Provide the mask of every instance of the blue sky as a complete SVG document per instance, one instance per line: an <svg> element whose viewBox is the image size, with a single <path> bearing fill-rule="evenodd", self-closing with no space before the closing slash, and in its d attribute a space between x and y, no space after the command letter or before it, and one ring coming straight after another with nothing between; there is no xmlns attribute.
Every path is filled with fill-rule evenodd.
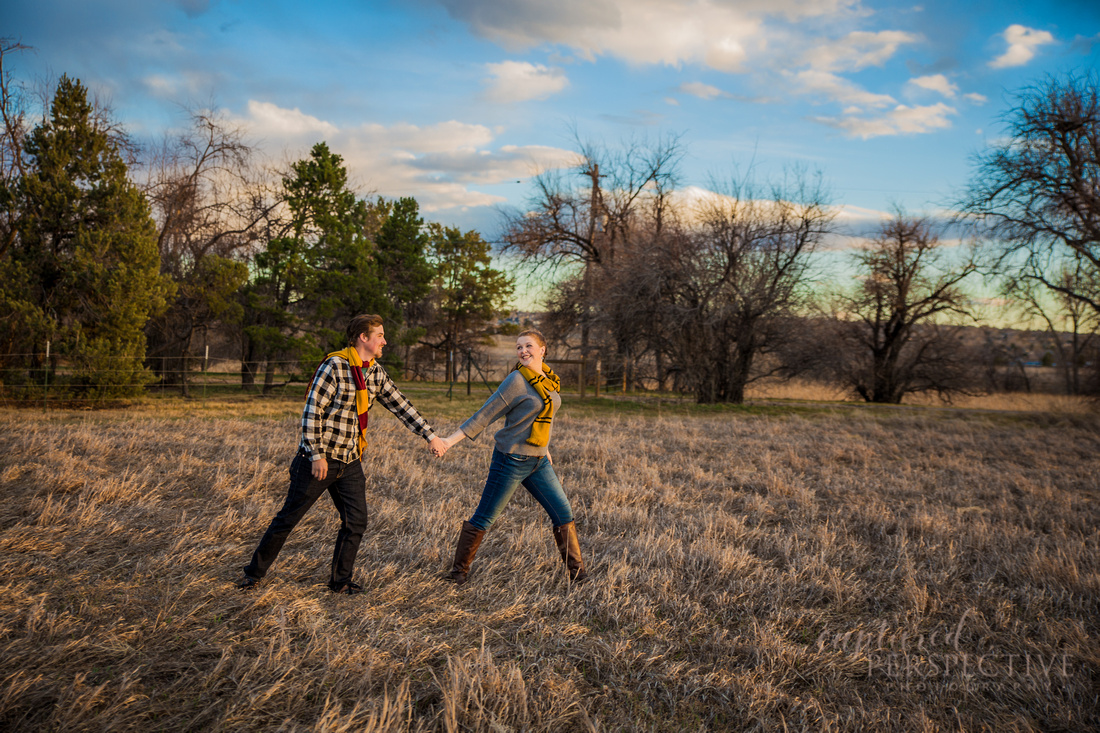
<svg viewBox="0 0 1100 733"><path fill-rule="evenodd" d="M27 2L4 1L0 32L36 49L10 60L20 80L75 76L110 103L117 118L137 137L157 137L185 124L184 106L217 105L276 161L301 158L320 139L342 155L362 192L417 197L427 218L494 235L500 206L523 206L534 168L562 165L573 151L572 127L585 139L613 144L624 138L680 134L686 146L683 185L703 187L751 164L762 179L795 165L819 170L850 221L870 221L896 203L914 213L939 211L968 180L969 157L997 135L1012 92L1049 74L1097 68L1100 57L1100 2L905 2L826 0L427 0L304 3L281 0L38 0Z"/></svg>

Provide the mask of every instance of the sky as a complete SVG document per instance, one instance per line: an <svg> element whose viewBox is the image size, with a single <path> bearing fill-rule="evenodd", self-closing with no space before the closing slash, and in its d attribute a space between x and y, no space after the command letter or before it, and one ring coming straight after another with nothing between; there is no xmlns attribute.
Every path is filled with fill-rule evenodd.
<svg viewBox="0 0 1100 733"><path fill-rule="evenodd" d="M0 0L0 33L35 49L4 61L22 82L77 77L109 106L136 139L155 139L186 126L187 108L216 107L274 160L297 160L320 140L345 158L351 179L363 194L416 197L427 219L498 236L501 210L523 208L533 192L532 175L573 161L577 138L606 146L678 134L687 151L680 170L683 186L705 189L749 170L761 181L795 168L821 173L842 218L856 229L898 206L913 214L941 214L969 180L972 156L999 137L1015 91L1049 76L1100 68L1100 2L1069 0L930 1L860 0L423 0L342 2L274 0Z"/></svg>

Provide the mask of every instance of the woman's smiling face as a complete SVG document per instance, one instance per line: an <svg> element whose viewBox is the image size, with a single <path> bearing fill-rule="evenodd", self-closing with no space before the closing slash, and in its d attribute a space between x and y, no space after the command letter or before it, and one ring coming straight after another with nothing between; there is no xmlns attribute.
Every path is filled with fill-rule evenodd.
<svg viewBox="0 0 1100 733"><path fill-rule="evenodd" d="M536 339L530 335L522 335L517 339L516 346L517 356L519 361L523 366L528 367L533 363L541 363L546 352L546 348L540 345Z"/></svg>

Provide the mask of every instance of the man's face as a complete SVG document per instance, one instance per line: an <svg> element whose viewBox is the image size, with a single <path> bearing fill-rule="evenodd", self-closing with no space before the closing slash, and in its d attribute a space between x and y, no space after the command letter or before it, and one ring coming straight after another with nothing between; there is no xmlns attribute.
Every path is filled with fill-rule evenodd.
<svg viewBox="0 0 1100 733"><path fill-rule="evenodd" d="M382 354L383 348L387 343L384 333L384 327L379 326L374 328L367 334L360 334L360 342L366 355L366 360L375 359L379 358Z"/></svg>

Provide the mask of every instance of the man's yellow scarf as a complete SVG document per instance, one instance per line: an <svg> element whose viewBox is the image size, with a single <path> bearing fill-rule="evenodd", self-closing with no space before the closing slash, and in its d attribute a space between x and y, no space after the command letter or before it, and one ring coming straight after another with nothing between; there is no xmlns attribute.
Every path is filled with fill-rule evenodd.
<svg viewBox="0 0 1100 733"><path fill-rule="evenodd" d="M361 456L365 454L366 442L366 432L368 421L368 410L370 405L369 394L364 380L363 369L364 365L358 353L353 346L348 348L328 354L328 358L335 357L342 358L349 362L356 389L356 408L359 428L358 445ZM369 369L374 364L373 360L365 366Z"/></svg>
<svg viewBox="0 0 1100 733"><path fill-rule="evenodd" d="M536 417L532 426L531 433L526 442L536 446L547 446L549 441L550 427L554 413L554 408L550 393L560 391L560 379L546 364L542 364L542 373L538 373L518 363L516 368L520 373L534 388L544 402L544 406Z"/></svg>

